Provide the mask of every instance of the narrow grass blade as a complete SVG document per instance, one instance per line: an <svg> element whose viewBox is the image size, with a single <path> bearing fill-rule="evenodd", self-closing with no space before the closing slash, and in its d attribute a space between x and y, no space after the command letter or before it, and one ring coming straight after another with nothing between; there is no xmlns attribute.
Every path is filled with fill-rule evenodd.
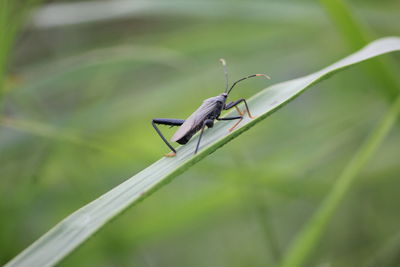
<svg viewBox="0 0 400 267"><path fill-rule="evenodd" d="M102 145L100 141L93 141L93 137L91 138L82 136L76 132L64 129L60 129L51 125L29 120L17 119L6 118L0 117L0 126L1 126L17 130L23 132L49 139L66 142L72 144L107 153L118 156L124 157L129 156L121 153L108 148Z"/></svg>
<svg viewBox="0 0 400 267"><path fill-rule="evenodd" d="M39 4L41 0L29 0L19 3L15 3L18 1L5 0L1 0L0 3L0 70L0 109L2 104L5 92L5 83L7 71L7 66L9 58L11 54L12 47L23 22L29 12L35 5Z"/></svg>
<svg viewBox="0 0 400 267"><path fill-rule="evenodd" d="M391 235L385 243L376 251L375 255L372 255L370 259L367 260L365 264L361 266L368 267L378 267L382 266L389 267L393 267L397 266L400 261L400 234L398 231L395 235Z"/></svg>
<svg viewBox="0 0 400 267"><path fill-rule="evenodd" d="M330 16L337 29L340 33L342 38L350 48L352 52L358 50L369 42L371 34L367 31L356 15L351 9L345 0L319 0ZM366 64L364 66L367 75L371 77L374 82L383 88L383 94L384 92L391 101L399 92L400 81L396 72L395 64L389 59L385 60L382 58L372 60Z"/></svg>
<svg viewBox="0 0 400 267"><path fill-rule="evenodd" d="M298 236L289 250L285 259L282 265L284 267L293 267L304 266L308 258L318 243L332 216L347 192L350 188L360 170L361 170L371 157L387 135L394 124L400 111L400 95L394 103L382 121L371 134L360 148L341 174L337 180L334 186L322 204L320 208L308 223Z"/></svg>
<svg viewBox="0 0 400 267"><path fill-rule="evenodd" d="M340 33L342 37L347 43L350 47L354 51L361 48L368 42L368 38L369 34L362 27L357 18L355 17L354 12L350 12L348 5L342 0L320 0L321 4L325 8L335 24L337 29Z"/></svg>
<svg viewBox="0 0 400 267"><path fill-rule="evenodd" d="M361 50L339 61L328 67L307 76L274 85L260 92L248 101L252 112L257 118L252 120L245 118L238 129L230 133L228 129L236 122L228 123L217 123L212 130L207 131L203 137L200 153L193 155L197 138L193 138L188 144L178 149L178 155L174 158L163 158L87 205L67 217L6 265L7 266L52 266L70 253L108 222L130 206L157 189L171 179L186 170L191 166L264 119L273 112L297 96L317 82L326 78L340 70L371 58L400 49L400 38L392 37L375 41Z"/></svg>

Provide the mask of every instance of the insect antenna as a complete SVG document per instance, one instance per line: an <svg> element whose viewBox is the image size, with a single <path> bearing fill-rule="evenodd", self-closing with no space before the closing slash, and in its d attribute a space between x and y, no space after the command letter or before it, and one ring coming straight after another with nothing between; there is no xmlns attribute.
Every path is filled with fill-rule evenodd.
<svg viewBox="0 0 400 267"><path fill-rule="evenodd" d="M253 77L262 76L268 79L271 79L268 75L264 74L252 74L254 75L250 75L246 77L240 79L233 83L228 92L226 93L229 94L236 84L240 82Z"/></svg>
<svg viewBox="0 0 400 267"><path fill-rule="evenodd" d="M224 71L225 79L226 83L226 87L225 92L226 93L229 87L228 73L226 63L226 61L222 58L218 60L221 62L221 63L223 67Z"/></svg>

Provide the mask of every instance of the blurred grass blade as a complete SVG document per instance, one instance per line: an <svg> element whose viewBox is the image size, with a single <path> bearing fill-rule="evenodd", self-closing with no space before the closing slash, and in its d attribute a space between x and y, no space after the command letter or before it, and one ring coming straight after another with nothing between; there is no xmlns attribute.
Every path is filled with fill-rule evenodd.
<svg viewBox="0 0 400 267"><path fill-rule="evenodd" d="M128 155L108 148L99 141L95 141L93 137L84 137L77 133L66 129L61 129L48 124L41 123L36 121L19 119L0 117L0 126L6 127L28 133L45 138L61 141L99 151L106 153L109 153L115 156L126 157Z"/></svg>
<svg viewBox="0 0 400 267"><path fill-rule="evenodd" d="M337 180L334 186L322 204L320 208L313 217L307 224L293 243L287 254L286 258L282 265L284 267L294 267L303 266L312 252L318 244L321 237L336 209L356 178L358 173L371 157L387 135L394 124L400 111L400 95L394 103L380 124L370 135L343 171Z"/></svg>
<svg viewBox="0 0 400 267"><path fill-rule="evenodd" d="M2 29L0 32L0 102L5 90L4 87L3 89L5 76L7 59L8 59L9 48L9 44L11 41L10 33L9 26L9 19L11 11L9 0L0 1L0 29Z"/></svg>
<svg viewBox="0 0 400 267"><path fill-rule="evenodd" d="M330 16L341 35L343 40L347 43L351 50L351 52L356 51L368 43L371 39L371 35L365 28L360 20L352 10L345 0L319 0ZM378 86L383 88L382 93L385 93L389 100L392 100L399 93L400 81L398 73L396 73L396 65L388 58L378 58L371 61L364 65L368 77L372 77L373 82Z"/></svg>
<svg viewBox="0 0 400 267"><path fill-rule="evenodd" d="M370 259L362 266L367 267L379 267L383 266L388 267L395 267L399 265L400 259L400 234L399 232L394 235L390 235L385 243L381 245L374 255L372 255Z"/></svg>
<svg viewBox="0 0 400 267"><path fill-rule="evenodd" d="M9 58L11 54L10 52L23 22L30 10L42 0L29 0L18 2L19 1L4 0L0 0L0 67L0 107L5 93L5 80L7 72L7 66Z"/></svg>
<svg viewBox="0 0 400 267"><path fill-rule="evenodd" d="M342 0L320 0L321 4L326 10L332 19L341 35L353 51L357 50L364 46L368 41L370 35L362 26L355 14L349 10L347 3Z"/></svg>
<svg viewBox="0 0 400 267"><path fill-rule="evenodd" d="M98 1L62 2L49 3L36 11L32 18L33 25L38 28L48 28L85 23L103 22L105 21L132 17L155 16L162 14L176 17L180 16L206 18L229 18L253 20L266 20L274 21L289 20L298 22L310 17L318 21L322 21L323 17L320 13L317 5L313 4L300 3L287 3L280 1L272 1L265 3L257 1L253 1L244 3L240 2L218 1L169 1L167 2L158 0L136 1L125 0L105 1Z"/></svg>
<svg viewBox="0 0 400 267"><path fill-rule="evenodd" d="M228 123L217 123L212 130L205 132L200 153L193 155L197 138L193 138L188 144L178 149L178 155L174 158L163 158L92 202L70 215L11 261L5 266L51 266L58 262L91 236L109 221L133 204L158 188L172 178L185 171L191 166L256 124L314 84L345 68L376 56L393 51L400 50L400 38L390 37L375 41L361 50L345 58L326 68L307 76L274 85L269 87L252 97L249 102L252 112L257 118L253 120L245 118L238 129L231 133L227 130L236 122Z"/></svg>

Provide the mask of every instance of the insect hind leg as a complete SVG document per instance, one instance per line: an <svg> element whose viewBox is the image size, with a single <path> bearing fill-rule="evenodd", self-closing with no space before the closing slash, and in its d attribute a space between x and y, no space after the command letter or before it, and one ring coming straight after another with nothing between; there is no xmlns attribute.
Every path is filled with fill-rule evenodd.
<svg viewBox="0 0 400 267"><path fill-rule="evenodd" d="M157 118L152 120L155 124L165 125L174 126L181 126L183 124L185 120L178 119L173 119Z"/></svg>
<svg viewBox="0 0 400 267"><path fill-rule="evenodd" d="M173 147L167 140L161 132L157 126L157 124L161 125L176 126L181 126L184 122L186 120L176 119L169 119L161 118L157 118L152 120L152 125L158 134L164 142L173 152L166 155L166 156L171 157L176 155L176 151Z"/></svg>

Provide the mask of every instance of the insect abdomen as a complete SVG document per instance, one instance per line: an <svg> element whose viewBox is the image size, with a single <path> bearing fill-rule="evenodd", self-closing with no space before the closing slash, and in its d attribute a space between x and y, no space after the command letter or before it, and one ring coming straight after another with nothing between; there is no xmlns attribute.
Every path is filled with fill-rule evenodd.
<svg viewBox="0 0 400 267"><path fill-rule="evenodd" d="M191 138L192 136L193 135L189 136L187 135L178 140L176 142L182 145L186 144Z"/></svg>
<svg viewBox="0 0 400 267"><path fill-rule="evenodd" d="M186 144L199 129L200 127L201 129L201 124L199 128L199 126L194 129L193 129L186 134L181 138L175 141L178 143L182 145Z"/></svg>

